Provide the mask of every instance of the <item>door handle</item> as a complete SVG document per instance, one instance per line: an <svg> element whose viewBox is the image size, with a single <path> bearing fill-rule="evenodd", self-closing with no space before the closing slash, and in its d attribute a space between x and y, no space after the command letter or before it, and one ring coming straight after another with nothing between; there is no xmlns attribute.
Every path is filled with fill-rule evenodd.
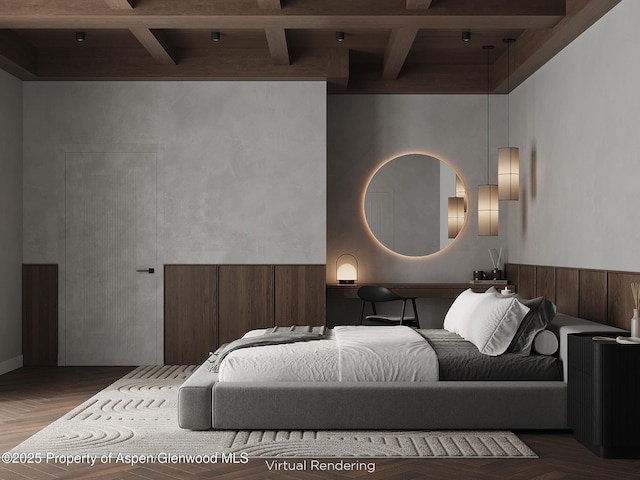
<svg viewBox="0 0 640 480"><path fill-rule="evenodd" d="M153 268L148 268L144 269L136 269L136 272L144 273L153 274L155 273L155 269Z"/></svg>

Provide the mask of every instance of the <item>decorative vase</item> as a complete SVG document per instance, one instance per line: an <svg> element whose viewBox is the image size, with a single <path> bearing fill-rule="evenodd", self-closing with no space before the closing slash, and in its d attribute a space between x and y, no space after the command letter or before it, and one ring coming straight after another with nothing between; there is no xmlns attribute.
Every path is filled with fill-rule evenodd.
<svg viewBox="0 0 640 480"><path fill-rule="evenodd" d="M633 309L633 317L631 320L631 336L634 337L640 337L640 309Z"/></svg>

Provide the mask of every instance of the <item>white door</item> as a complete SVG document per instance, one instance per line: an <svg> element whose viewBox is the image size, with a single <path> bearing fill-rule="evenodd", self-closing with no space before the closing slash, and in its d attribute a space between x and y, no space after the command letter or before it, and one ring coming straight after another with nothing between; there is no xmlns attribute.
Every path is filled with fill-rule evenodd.
<svg viewBox="0 0 640 480"><path fill-rule="evenodd" d="M157 307L156 224L156 153L67 153L65 179L65 298L64 365L132 365L155 364L158 350L157 339L158 322Z"/></svg>

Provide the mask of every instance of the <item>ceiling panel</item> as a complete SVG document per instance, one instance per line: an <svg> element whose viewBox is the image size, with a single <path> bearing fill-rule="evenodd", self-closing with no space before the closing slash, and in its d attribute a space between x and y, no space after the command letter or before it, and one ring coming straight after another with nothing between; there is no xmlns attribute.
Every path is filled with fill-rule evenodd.
<svg viewBox="0 0 640 480"><path fill-rule="evenodd" d="M496 47L489 55L492 92L501 93L518 85L615 5L620 0L540 0L532 1L496 0L435 0L429 1L398 0L147 0L4 0L0 4L0 67L21 78L32 80L67 79L276 79L327 80L330 90L345 93L377 92L384 93L475 93L487 91L487 53L481 46L491 44ZM509 57L511 63L508 69L506 38L514 38ZM76 31L85 31L85 42L76 42ZM220 32L220 42L211 41L212 31ZM470 31L471 41L462 41L462 31ZM344 41L336 42L336 34L344 31Z"/></svg>

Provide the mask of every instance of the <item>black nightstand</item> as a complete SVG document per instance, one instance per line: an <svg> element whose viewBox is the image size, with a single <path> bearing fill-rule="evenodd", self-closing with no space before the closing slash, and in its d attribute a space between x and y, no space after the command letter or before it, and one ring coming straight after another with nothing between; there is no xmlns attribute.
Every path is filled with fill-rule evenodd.
<svg viewBox="0 0 640 480"><path fill-rule="evenodd" d="M594 336L613 336L612 332L577 334L568 336L568 420L576 438L596 454L605 458L640 458L640 345L625 345L614 342L592 340Z"/></svg>

